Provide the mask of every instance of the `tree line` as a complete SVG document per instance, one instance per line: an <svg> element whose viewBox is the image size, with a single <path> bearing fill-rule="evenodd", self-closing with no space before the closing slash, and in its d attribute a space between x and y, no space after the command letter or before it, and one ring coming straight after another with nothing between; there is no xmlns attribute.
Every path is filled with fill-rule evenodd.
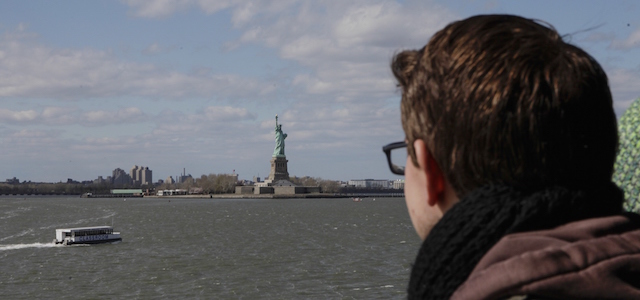
<svg viewBox="0 0 640 300"><path fill-rule="evenodd" d="M114 185L110 183L35 183L30 182L16 183L11 184L7 183L0 183L0 195L80 195L85 193L100 194L109 194L112 189L124 189L139 188L144 191L148 190L152 192L159 190L171 190L180 189L199 194L221 194L234 193L237 182L237 176L228 174L211 174L207 175L202 175L198 178L188 177L183 182L177 183L166 183L156 186L139 185L135 186L131 184L121 185ZM320 186L323 193L340 193L344 194L368 192L383 193L392 193L402 192L402 190L371 188L366 189L351 187L343 187L338 181L306 176L303 177L291 176L290 181L297 185L304 186Z"/></svg>
<svg viewBox="0 0 640 300"><path fill-rule="evenodd" d="M81 195L87 193L91 193L95 195L106 194L110 194L112 189L141 189L145 192L155 193L156 190L183 189L189 191L196 191L203 194L216 194L231 193L235 192L236 176L227 174L208 174L195 179L189 176L184 182L178 183L164 183L158 186L150 185L116 184L106 183L62 183L34 183L30 182L16 183L0 183L0 195Z"/></svg>
<svg viewBox="0 0 640 300"><path fill-rule="evenodd" d="M181 189L189 191L193 191L197 190L199 193L206 194L217 194L234 193L237 180L237 176L228 174L211 174L207 175L203 175L199 178L187 177L182 183L163 183L156 188L159 190Z"/></svg>

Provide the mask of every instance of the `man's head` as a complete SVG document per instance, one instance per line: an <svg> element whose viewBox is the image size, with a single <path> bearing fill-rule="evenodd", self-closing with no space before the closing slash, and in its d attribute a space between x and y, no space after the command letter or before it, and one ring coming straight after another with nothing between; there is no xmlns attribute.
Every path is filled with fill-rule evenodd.
<svg viewBox="0 0 640 300"><path fill-rule="evenodd" d="M592 182L611 181L618 139L614 112L607 77L599 64L583 50L564 42L555 30L532 20L506 15L483 15L452 23L434 35L425 47L417 51L404 51L394 56L392 69L402 91L401 113L410 157L414 165L418 164L413 143L417 140L422 140L457 196L462 197L472 190L486 184L505 184L525 189L532 189L552 185L563 185L572 187L589 186Z"/></svg>

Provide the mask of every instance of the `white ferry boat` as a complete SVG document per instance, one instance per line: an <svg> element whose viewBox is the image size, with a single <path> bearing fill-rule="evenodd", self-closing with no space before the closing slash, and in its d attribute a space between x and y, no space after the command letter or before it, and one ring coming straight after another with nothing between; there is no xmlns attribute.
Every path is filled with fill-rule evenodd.
<svg viewBox="0 0 640 300"><path fill-rule="evenodd" d="M85 227L61 229L56 229L56 238L53 243L58 244L71 245L74 244L86 244L109 243L118 242L122 240L119 232L114 232L112 226L97 226L93 227Z"/></svg>

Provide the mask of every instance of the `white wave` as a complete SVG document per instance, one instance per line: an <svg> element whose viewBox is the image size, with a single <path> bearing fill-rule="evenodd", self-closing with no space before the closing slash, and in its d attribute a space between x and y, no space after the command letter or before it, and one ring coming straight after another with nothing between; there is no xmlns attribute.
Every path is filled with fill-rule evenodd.
<svg viewBox="0 0 640 300"><path fill-rule="evenodd" d="M47 248L58 247L62 247L64 246L60 244L48 243L34 243L30 244L22 244L4 245L0 245L0 251L12 250L16 250L30 248Z"/></svg>
<svg viewBox="0 0 640 300"><path fill-rule="evenodd" d="M3 241L11 238L24 236L28 234L33 233L34 230L32 229L28 229L14 235L9 236L2 238L0 238L0 241Z"/></svg>
<svg viewBox="0 0 640 300"><path fill-rule="evenodd" d="M8 219L22 215L25 212L27 212L31 210L33 208L29 207L20 207L15 209L3 212L3 216L0 216L0 220L7 219Z"/></svg>

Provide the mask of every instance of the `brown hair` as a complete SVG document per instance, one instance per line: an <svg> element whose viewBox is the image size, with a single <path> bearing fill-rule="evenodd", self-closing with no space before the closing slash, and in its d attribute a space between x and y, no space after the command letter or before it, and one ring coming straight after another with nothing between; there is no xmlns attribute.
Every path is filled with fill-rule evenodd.
<svg viewBox="0 0 640 300"><path fill-rule="evenodd" d="M481 15L452 23L434 35L425 47L419 50L402 51L394 57L391 67L402 91L401 114L409 152L416 166L415 152L412 145L417 138L423 140L460 198L471 190L485 184L505 184L523 188L536 188L549 185L587 186L596 181L611 180L618 140L616 120L606 74L595 60L580 48L564 42L554 29L532 20L510 15Z"/></svg>

